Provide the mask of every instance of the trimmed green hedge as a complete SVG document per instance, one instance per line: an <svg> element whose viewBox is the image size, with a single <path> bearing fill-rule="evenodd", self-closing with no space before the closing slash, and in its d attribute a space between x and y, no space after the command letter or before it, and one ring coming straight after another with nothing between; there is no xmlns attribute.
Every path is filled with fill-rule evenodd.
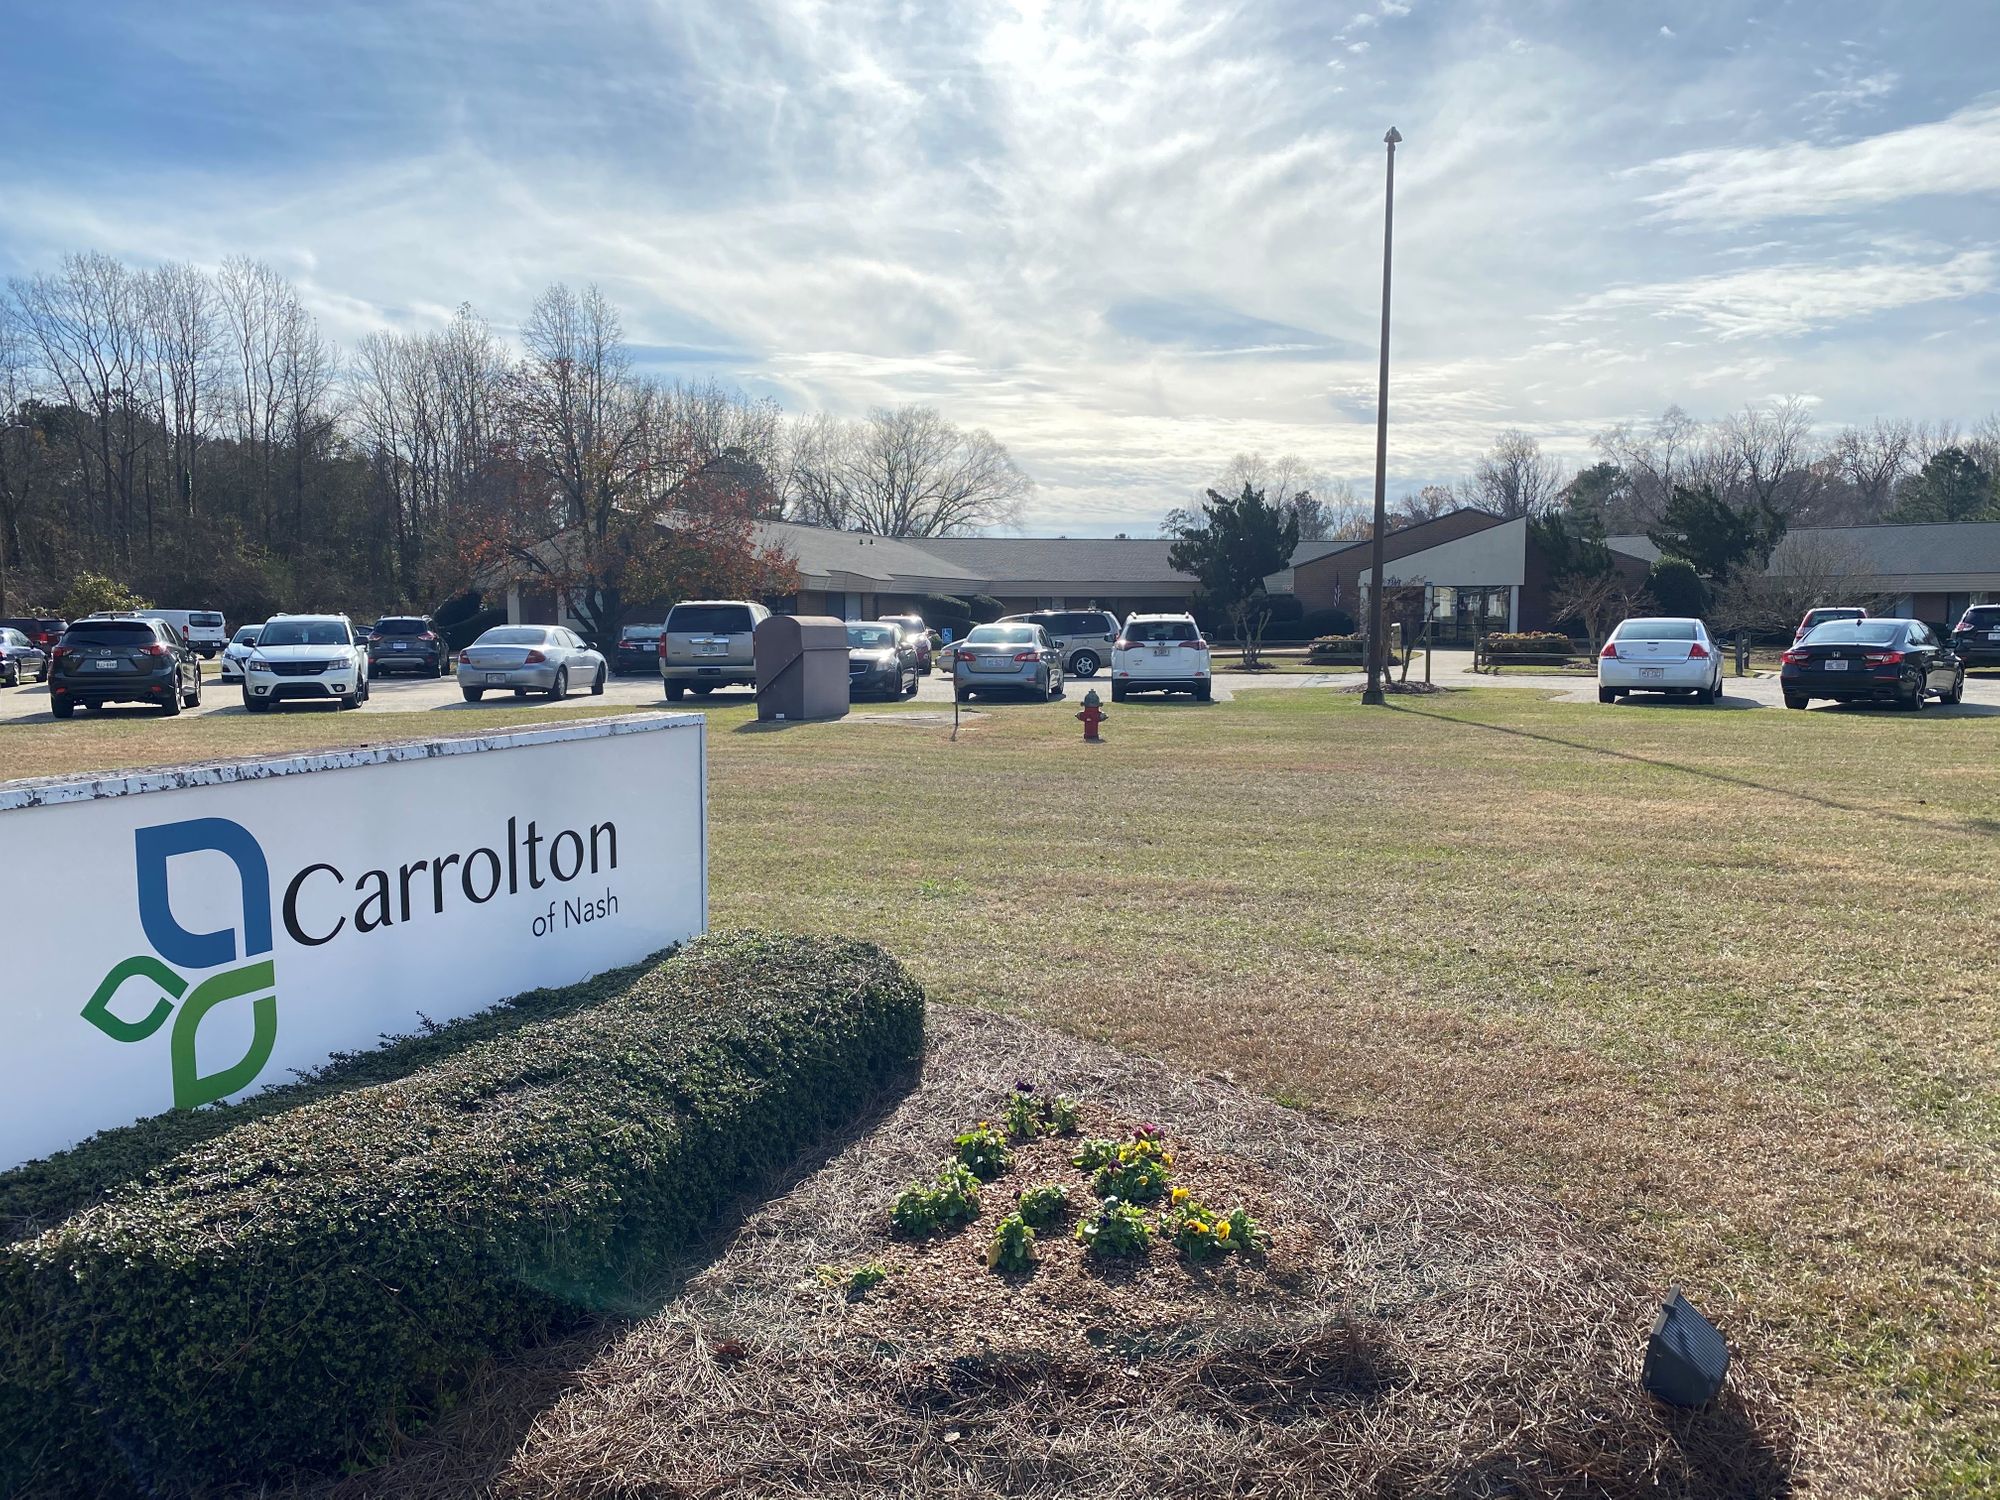
<svg viewBox="0 0 2000 1500"><path fill-rule="evenodd" d="M923 994L898 963L868 944L742 933L702 939L600 1004L475 1045L407 1076L249 1122L168 1162L145 1181L0 1255L0 1492L33 1485L135 1489L266 1477L353 1460L444 1401L483 1359L531 1343L594 1311L626 1305L648 1262L698 1239L728 1202L764 1183L916 1068L923 1041Z"/></svg>
<svg viewBox="0 0 2000 1500"><path fill-rule="evenodd" d="M266 1089L236 1103L171 1111L98 1133L72 1149L0 1173L0 1243L30 1237L134 1184L177 1155L240 1126L339 1093L401 1079L470 1047L536 1022L559 1018L627 991L637 979L674 953L668 948L637 965L611 970L576 985L526 992L473 1015L445 1023L432 1023L416 1034L384 1038L384 1044L366 1051L337 1055L324 1066L301 1074L296 1081Z"/></svg>

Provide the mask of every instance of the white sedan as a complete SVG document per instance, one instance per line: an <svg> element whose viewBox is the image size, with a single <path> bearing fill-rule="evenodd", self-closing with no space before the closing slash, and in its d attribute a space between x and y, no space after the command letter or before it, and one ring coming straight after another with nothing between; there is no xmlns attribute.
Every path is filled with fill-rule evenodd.
<svg viewBox="0 0 2000 1500"><path fill-rule="evenodd" d="M1677 696L1693 695L1700 703L1715 703L1722 695L1722 653L1702 620L1691 618L1628 618L1615 628L1598 657L1599 701L1608 704L1633 691L1657 692Z"/></svg>

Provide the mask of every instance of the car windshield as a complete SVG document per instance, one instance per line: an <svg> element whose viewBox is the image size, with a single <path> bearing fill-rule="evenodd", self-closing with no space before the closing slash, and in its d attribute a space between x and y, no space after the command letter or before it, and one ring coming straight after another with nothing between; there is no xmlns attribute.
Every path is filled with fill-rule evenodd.
<svg viewBox="0 0 2000 1500"><path fill-rule="evenodd" d="M1194 623L1185 620L1130 621L1123 632L1128 641L1140 643L1158 643L1191 641L1198 638Z"/></svg>
<svg viewBox="0 0 2000 1500"><path fill-rule="evenodd" d="M1965 622L1970 626L1981 628L2000 628L2000 605L1992 606L1976 606L1968 609L1965 613Z"/></svg>
<svg viewBox="0 0 2000 1500"><path fill-rule="evenodd" d="M224 624L224 617L219 613L198 611L189 613L188 619L191 627L218 628Z"/></svg>
<svg viewBox="0 0 2000 1500"><path fill-rule="evenodd" d="M974 627L964 640L966 645L993 644L1035 644L1038 627L1027 625L986 624Z"/></svg>
<svg viewBox="0 0 2000 1500"><path fill-rule="evenodd" d="M246 627L239 630L236 635L233 643L241 645L255 645L260 637L260 629L255 627Z"/></svg>
<svg viewBox="0 0 2000 1500"><path fill-rule="evenodd" d="M752 613L747 606L736 604L703 604L699 605L676 605L670 612L665 629L678 633L726 633L747 632L753 629Z"/></svg>
<svg viewBox="0 0 2000 1500"><path fill-rule="evenodd" d="M1898 643L1902 634L1902 624L1893 621L1843 620L1830 622L1814 629L1803 644L1864 645L1892 645Z"/></svg>
<svg viewBox="0 0 2000 1500"><path fill-rule="evenodd" d="M1690 641L1697 638L1696 622L1688 619L1639 619L1623 621L1614 633L1622 641Z"/></svg>
<svg viewBox="0 0 2000 1500"><path fill-rule="evenodd" d="M656 641L664 632L664 626L657 624L642 624L640 625L627 625L621 629L621 639L635 641Z"/></svg>
<svg viewBox="0 0 2000 1500"><path fill-rule="evenodd" d="M546 627L512 626L494 628L482 634L474 644L478 646L493 646L516 645L539 646L547 644L548 631Z"/></svg>
<svg viewBox="0 0 2000 1500"><path fill-rule="evenodd" d="M258 641L259 647L270 648L289 646L329 646L350 644L347 625L340 621L322 620L268 621Z"/></svg>
<svg viewBox="0 0 2000 1500"><path fill-rule="evenodd" d="M131 621L103 621L83 623L71 627L63 637L63 643L121 647L130 647L153 643L155 639L155 628L150 622L135 620Z"/></svg>
<svg viewBox="0 0 2000 1500"><path fill-rule="evenodd" d="M884 650L893 648L898 644L899 633L896 626L883 624L849 624L847 628L848 642L851 648L869 650Z"/></svg>
<svg viewBox="0 0 2000 1500"><path fill-rule="evenodd" d="M1807 613L1806 622L1809 627L1835 620L1857 620L1865 617L1864 612L1857 608L1852 610L1834 609L1815 609Z"/></svg>
<svg viewBox="0 0 2000 1500"><path fill-rule="evenodd" d="M372 630L372 634L383 635L405 634L410 635L421 634L429 628L428 623L420 618L385 618L376 622Z"/></svg>

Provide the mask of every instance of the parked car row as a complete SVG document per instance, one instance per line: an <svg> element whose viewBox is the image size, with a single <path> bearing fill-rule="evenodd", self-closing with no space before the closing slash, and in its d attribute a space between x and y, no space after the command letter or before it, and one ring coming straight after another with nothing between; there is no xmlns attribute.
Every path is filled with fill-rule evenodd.
<svg viewBox="0 0 2000 1500"><path fill-rule="evenodd" d="M1785 706L1803 710L1816 700L1892 703L1914 712L1932 698L1949 705L1962 702L1967 657L1917 619L1869 616L1861 609L1831 608L1809 611L1781 661L1780 679ZM1722 650L1700 618L1636 617L1623 620L1612 632L1598 656L1598 701L1608 704L1639 690L1693 698L1700 703L1714 703L1722 697ZM1973 610L1954 633L1954 643L1984 632L1968 626ZM2000 661L2000 623L1996 623L1991 642Z"/></svg>

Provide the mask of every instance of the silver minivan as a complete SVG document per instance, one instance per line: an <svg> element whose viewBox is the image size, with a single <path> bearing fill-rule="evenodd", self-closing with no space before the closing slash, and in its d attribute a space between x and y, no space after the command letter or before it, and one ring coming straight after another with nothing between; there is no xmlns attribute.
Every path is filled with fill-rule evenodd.
<svg viewBox="0 0 2000 1500"><path fill-rule="evenodd" d="M1111 658L1112 649L1119 635L1120 626L1116 616L1102 610L1043 610L1004 617L1000 623L1023 623L1041 626L1061 650L1064 670L1067 675L1082 678L1093 677Z"/></svg>
<svg viewBox="0 0 2000 1500"><path fill-rule="evenodd" d="M771 614L763 605L746 601L688 601L674 605L667 614L659 653L660 669L667 699L678 702L688 689L705 696L721 685L756 686L752 635L756 625Z"/></svg>

